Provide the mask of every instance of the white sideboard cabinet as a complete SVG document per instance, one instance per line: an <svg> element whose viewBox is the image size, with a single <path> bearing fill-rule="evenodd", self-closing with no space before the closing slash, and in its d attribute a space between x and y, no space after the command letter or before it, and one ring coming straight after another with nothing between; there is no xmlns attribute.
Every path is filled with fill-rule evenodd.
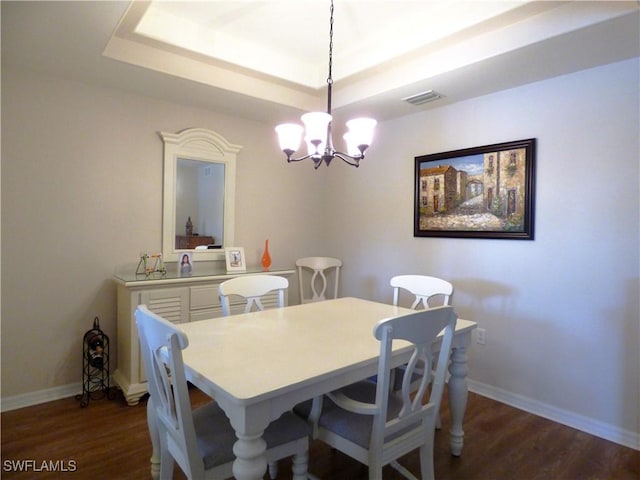
<svg viewBox="0 0 640 480"><path fill-rule="evenodd" d="M193 271L186 275L169 271L165 274L137 275L132 272L115 273L114 280L117 285L117 368L113 375L113 380L122 391L129 405L135 405L147 391L147 383L141 358L134 313L138 305L146 304L151 311L174 323L188 322L223 316L218 293L218 284L230 278L250 274L268 274L284 276L290 278L295 273L294 269L272 269L267 272L257 268L241 272L227 272L223 267L207 266L196 263ZM265 297L263 301L265 308L277 306L277 293ZM245 305L238 297L235 302L231 301L231 313L241 313Z"/></svg>

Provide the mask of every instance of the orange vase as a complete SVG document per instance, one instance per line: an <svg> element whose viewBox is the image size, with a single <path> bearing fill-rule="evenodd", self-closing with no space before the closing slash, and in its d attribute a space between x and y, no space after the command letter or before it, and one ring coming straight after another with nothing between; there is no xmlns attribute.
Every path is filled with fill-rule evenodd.
<svg viewBox="0 0 640 480"><path fill-rule="evenodd" d="M265 246L263 255L261 261L262 266L264 271L269 270L269 269L271 265L271 257L269 252L268 239L265 242Z"/></svg>

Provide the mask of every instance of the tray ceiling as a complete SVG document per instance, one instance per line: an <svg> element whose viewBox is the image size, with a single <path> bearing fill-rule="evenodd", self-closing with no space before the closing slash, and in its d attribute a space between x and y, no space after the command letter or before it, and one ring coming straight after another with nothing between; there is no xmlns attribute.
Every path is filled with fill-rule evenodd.
<svg viewBox="0 0 640 480"><path fill-rule="evenodd" d="M260 120L280 121L302 110L324 109L328 63L329 5L328 0L219 0L204 2L2 2L2 62L174 100L191 103ZM640 55L638 2L428 0L335 0L333 73L334 83L333 109L336 115L368 114L384 120L511 87ZM416 106L401 99L433 89L442 95L441 99Z"/></svg>

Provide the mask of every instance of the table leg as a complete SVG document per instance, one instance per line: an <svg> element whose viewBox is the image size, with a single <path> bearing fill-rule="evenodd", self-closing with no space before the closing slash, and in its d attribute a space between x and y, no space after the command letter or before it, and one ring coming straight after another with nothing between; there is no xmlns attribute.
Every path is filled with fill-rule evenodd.
<svg viewBox="0 0 640 480"><path fill-rule="evenodd" d="M261 480L267 468L267 463L265 455L266 449L266 442L261 438L262 433L250 435L239 434L236 430L236 435L239 439L234 443L233 451L236 457L232 468L234 476L237 480Z"/></svg>
<svg viewBox="0 0 640 480"><path fill-rule="evenodd" d="M159 432L156 421L155 410L153 406L151 397L149 397L147 403L147 420L152 446L152 455L150 460L151 466L151 477L155 480L159 479L160 473L160 445Z"/></svg>
<svg viewBox="0 0 640 480"><path fill-rule="evenodd" d="M448 387L451 418L450 442L452 455L457 456L461 456L463 447L464 432L462 426L464 414L466 407L468 393L468 389L466 381L468 370L466 349L469 343L470 339L465 337L457 340L451 351L449 368L450 376Z"/></svg>

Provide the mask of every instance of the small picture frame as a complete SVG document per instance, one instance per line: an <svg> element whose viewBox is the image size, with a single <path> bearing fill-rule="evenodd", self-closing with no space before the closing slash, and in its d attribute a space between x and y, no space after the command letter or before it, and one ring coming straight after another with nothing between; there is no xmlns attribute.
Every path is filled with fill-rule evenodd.
<svg viewBox="0 0 640 480"><path fill-rule="evenodd" d="M226 267L227 271L245 271L246 267L244 249L243 247L225 247L225 253Z"/></svg>
<svg viewBox="0 0 640 480"><path fill-rule="evenodd" d="M190 252L181 252L178 257L179 258L178 265L178 270L180 275L191 274L193 267L193 254Z"/></svg>

